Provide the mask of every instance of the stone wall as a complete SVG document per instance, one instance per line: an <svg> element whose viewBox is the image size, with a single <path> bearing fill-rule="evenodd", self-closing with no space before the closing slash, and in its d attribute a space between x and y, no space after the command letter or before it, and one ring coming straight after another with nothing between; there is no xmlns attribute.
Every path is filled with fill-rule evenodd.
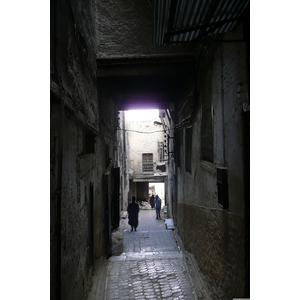
<svg viewBox="0 0 300 300"><path fill-rule="evenodd" d="M226 43L209 48L203 58L208 60L207 67L198 74L197 81L197 89L194 88L193 97L182 99L181 106L177 104L177 111L187 101L181 116L177 120L178 124L191 113L190 122L188 126L192 126L192 149L185 148L186 126L181 126L178 130L182 131L182 138L176 148L182 154L176 159L180 161L180 166L177 170L177 209L176 218L178 230L186 248L195 255L201 269L208 279L211 289L213 299L228 299L244 297L245 293L245 234L243 168L243 133L242 106L247 100L246 51L244 43ZM205 112L212 115L212 123L213 161L209 162L202 159L201 128ZM224 210L218 204L217 173L217 167L227 167L228 173L228 186L229 210ZM193 161L191 172L186 171L186 164L185 157L186 151L191 151ZM224 38L241 38L242 29L241 24L234 33L230 33ZM203 105L209 102L211 106L206 112Z"/></svg>
<svg viewBox="0 0 300 300"><path fill-rule="evenodd" d="M190 46L179 47L175 46L161 47L156 47L152 46L153 17L152 12L151 1L147 1L133 0L129 1L119 0L96 1L96 10L97 17L96 21L97 41L97 59L104 58L130 58L134 57L165 56L181 53L190 53L194 51L194 48Z"/></svg>
<svg viewBox="0 0 300 300"><path fill-rule="evenodd" d="M201 270L206 276L210 289L211 295L213 299L230 299L238 297L244 297L245 289L245 274L244 261L245 257L244 240L245 233L244 230L244 218L231 213L227 211L224 212L220 210L179 203L178 208L178 231L183 240L186 250L194 254Z"/></svg>

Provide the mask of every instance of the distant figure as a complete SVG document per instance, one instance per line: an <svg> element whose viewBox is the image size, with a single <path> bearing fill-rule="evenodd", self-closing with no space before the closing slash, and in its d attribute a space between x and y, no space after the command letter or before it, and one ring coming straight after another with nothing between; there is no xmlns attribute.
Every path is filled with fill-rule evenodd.
<svg viewBox="0 0 300 300"><path fill-rule="evenodd" d="M150 198L150 204L152 209L154 209L154 196L153 194Z"/></svg>
<svg viewBox="0 0 300 300"><path fill-rule="evenodd" d="M160 214L161 206L161 200L158 196L157 194L154 201L155 202L156 214L156 219L161 218Z"/></svg>
<svg viewBox="0 0 300 300"><path fill-rule="evenodd" d="M131 231L133 231L133 227L134 228L136 232L137 225L138 227L138 222L139 206L136 202L135 200L135 196L132 196L132 202L128 204L128 209L127 207L129 221L128 222L129 225L131 225Z"/></svg>

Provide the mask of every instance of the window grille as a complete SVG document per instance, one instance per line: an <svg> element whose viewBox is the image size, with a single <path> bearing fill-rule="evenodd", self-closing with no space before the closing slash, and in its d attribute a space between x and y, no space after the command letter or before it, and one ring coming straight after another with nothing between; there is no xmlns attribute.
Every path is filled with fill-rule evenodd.
<svg viewBox="0 0 300 300"><path fill-rule="evenodd" d="M153 172L153 153L146 153L142 154L142 166L143 172Z"/></svg>

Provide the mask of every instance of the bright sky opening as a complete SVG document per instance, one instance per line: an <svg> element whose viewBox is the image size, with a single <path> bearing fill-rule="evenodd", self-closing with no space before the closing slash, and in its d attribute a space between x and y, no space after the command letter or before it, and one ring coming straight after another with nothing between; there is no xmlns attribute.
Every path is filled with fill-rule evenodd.
<svg viewBox="0 0 300 300"><path fill-rule="evenodd" d="M132 120L138 121L145 120L149 120L160 117L159 116L159 110L157 109L150 109L146 110L129 110L124 113L126 113L126 117L129 121Z"/></svg>

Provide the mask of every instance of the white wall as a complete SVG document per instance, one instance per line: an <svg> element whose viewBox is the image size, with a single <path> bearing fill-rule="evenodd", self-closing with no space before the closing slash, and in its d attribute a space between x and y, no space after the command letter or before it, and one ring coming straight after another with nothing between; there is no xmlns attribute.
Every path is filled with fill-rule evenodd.
<svg viewBox="0 0 300 300"><path fill-rule="evenodd" d="M153 153L153 160L154 164L159 161L158 142L162 142L164 137L163 126L154 126L154 121L161 121L158 116L158 110L156 110L157 113L155 117L151 112L140 111L134 116L131 111L125 111L125 121L126 125L125 129L129 147L128 152L129 156L128 159L130 162L129 167L131 175L142 175L142 153ZM155 170L155 164L154 167Z"/></svg>

